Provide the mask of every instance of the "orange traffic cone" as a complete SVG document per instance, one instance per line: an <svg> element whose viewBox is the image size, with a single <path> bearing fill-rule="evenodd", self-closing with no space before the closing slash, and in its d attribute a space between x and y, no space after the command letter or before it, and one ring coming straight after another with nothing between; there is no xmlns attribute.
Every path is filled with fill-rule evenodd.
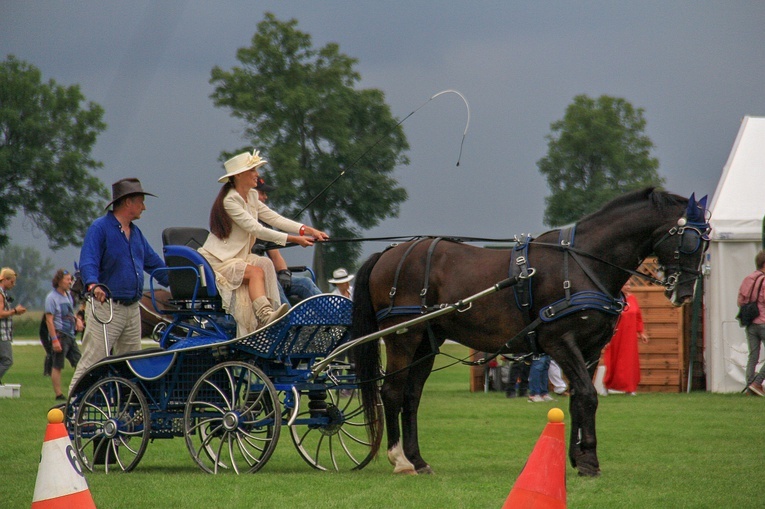
<svg viewBox="0 0 765 509"><path fill-rule="evenodd" d="M67 509L71 508L86 509L95 509L95 505L84 477L82 468L76 456L63 421L65 416L60 409L54 408L48 412L48 424L44 440L31 509Z"/></svg>
<svg viewBox="0 0 765 509"><path fill-rule="evenodd" d="M501 509L566 509L566 487L565 483L566 469L565 436L563 420L563 411L558 408L553 408L548 413L548 423L545 428Z"/></svg>

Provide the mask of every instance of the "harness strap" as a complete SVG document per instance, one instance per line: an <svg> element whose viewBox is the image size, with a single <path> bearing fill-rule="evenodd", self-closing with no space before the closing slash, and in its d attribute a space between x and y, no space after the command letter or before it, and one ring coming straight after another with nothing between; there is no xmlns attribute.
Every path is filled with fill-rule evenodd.
<svg viewBox="0 0 765 509"><path fill-rule="evenodd" d="M432 257L434 253L435 249L437 245L442 239L441 237L437 237L431 243L428 249L426 257L426 263L423 287L420 293L422 306L424 309L427 305L426 298L429 287L429 282L431 267Z"/></svg>
<svg viewBox="0 0 765 509"><path fill-rule="evenodd" d="M571 285L569 277L569 258L570 254L569 247L573 246L574 240L574 236L576 225L559 230L559 243L564 250L563 269L563 285L566 301L570 303L571 292L570 294Z"/></svg>
<svg viewBox="0 0 765 509"><path fill-rule="evenodd" d="M403 265L406 259L411 252L418 244L427 239L424 237L417 240L410 245L407 249L399 262L395 273L393 285L389 293L390 303L388 311L392 310L394 306L395 297L399 278Z"/></svg>
<svg viewBox="0 0 765 509"><path fill-rule="evenodd" d="M509 273L509 277L515 277L523 280L522 284L515 285L513 288L517 307L523 312L525 323L531 322L533 318L531 312L533 301L531 282L529 275L528 258L528 250L529 244L532 239L531 235L522 235L513 249Z"/></svg>
<svg viewBox="0 0 765 509"><path fill-rule="evenodd" d="M423 287L420 293L421 297L421 305L424 310L427 306L426 298L429 286L429 282L432 258L437 244L443 239L440 237L436 237L431 243L428 249L426 257L426 265L424 277ZM431 348L431 353L434 354L439 353L439 347L437 339L431 325L429 320L426 324L426 329Z"/></svg>

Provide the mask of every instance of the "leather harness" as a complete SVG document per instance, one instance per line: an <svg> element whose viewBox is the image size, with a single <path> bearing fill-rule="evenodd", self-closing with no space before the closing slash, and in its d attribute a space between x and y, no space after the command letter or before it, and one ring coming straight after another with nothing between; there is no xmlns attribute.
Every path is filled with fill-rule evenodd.
<svg viewBox="0 0 765 509"><path fill-rule="evenodd" d="M575 234L575 226L559 230L558 248L563 251L563 284L564 298L541 308L536 318L532 312L533 303L532 280L534 269L529 266L528 248L533 238L529 235L523 235L512 249L509 277L515 280L513 288L516 305L524 317L525 327L506 343L506 347L517 338L526 337L529 353L536 356L542 353L536 341L536 328L543 323L549 323L577 312L592 309L615 315L620 314L624 307L624 298L620 295L617 299L610 295L597 278L582 262L581 258L573 249ZM443 238L423 237L412 242L400 260L396 270L392 287L389 293L390 303L388 307L379 311L376 315L378 322L394 317L426 314L443 305L430 306L426 303L433 255L438 244ZM429 239L431 240L426 256L423 286L420 292L421 302L420 306L395 306L395 299L399 280L404 263L416 246ZM569 277L569 258L573 260L596 286L600 291L583 291L572 293ZM438 351L437 341L428 321L427 330L434 353ZM391 244L388 249L396 246Z"/></svg>

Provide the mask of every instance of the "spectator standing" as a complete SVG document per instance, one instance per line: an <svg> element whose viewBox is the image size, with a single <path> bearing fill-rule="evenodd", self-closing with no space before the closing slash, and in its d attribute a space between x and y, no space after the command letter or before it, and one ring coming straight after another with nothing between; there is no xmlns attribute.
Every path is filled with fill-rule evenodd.
<svg viewBox="0 0 765 509"><path fill-rule="evenodd" d="M506 391L506 398L524 397L527 396L529 384L530 364L531 363L524 358L510 361L509 379Z"/></svg>
<svg viewBox="0 0 765 509"><path fill-rule="evenodd" d="M563 378L561 369L555 361L551 359L549 368L548 373L550 383L553 385L553 390L558 396L563 396L567 395L567 384Z"/></svg>
<svg viewBox="0 0 765 509"><path fill-rule="evenodd" d="M551 359L549 355L543 354L537 356L533 356L529 372L529 393L528 402L542 402L553 401L553 399L549 394L549 383L548 372Z"/></svg>
<svg viewBox="0 0 765 509"><path fill-rule="evenodd" d="M75 337L77 332L82 331L84 326L81 318L75 314L74 302L70 292L73 282L73 276L63 269L59 269L55 274L52 280L53 289L45 298L45 316L48 333L48 341L46 345L46 353L51 356L50 371L51 380L56 400L66 400L61 388L61 375L64 365L64 360L68 358L71 364L75 369L81 356Z"/></svg>
<svg viewBox="0 0 765 509"><path fill-rule="evenodd" d="M755 257L755 264L756 270L747 276L742 282L739 289L737 301L739 307L747 303L757 301L759 314L746 329L748 348L748 358L746 370L747 393L765 396L762 384L765 379L765 363L756 374L755 372L762 343L765 343L765 285L762 280L765 275L765 250L761 250ZM750 295L759 287L759 295Z"/></svg>
<svg viewBox="0 0 765 509"><path fill-rule="evenodd" d="M351 274L344 268L339 268L333 271L333 277L328 280L329 283L334 285L335 289L330 293L343 296L352 299L353 292L353 288L350 282L355 276Z"/></svg>
<svg viewBox="0 0 765 509"><path fill-rule="evenodd" d="M631 292L631 283L628 279L622 289L626 302L624 309L619 317L614 335L602 354L606 371L603 382L606 389L611 393L627 393L634 396L641 378L640 371L638 344L638 339L644 343L648 343L649 339L644 330L644 325L641 311L636 298Z"/></svg>
<svg viewBox="0 0 765 509"><path fill-rule="evenodd" d="M12 349L13 331L13 326L12 317L26 313L26 308L19 304L13 307L11 305L14 299L7 293L15 286L17 275L10 267L5 267L0 270L0 385L2 385L2 379L6 372L10 369L13 364L13 353Z"/></svg>
<svg viewBox="0 0 765 509"><path fill-rule="evenodd" d="M92 292L95 302L87 306L85 330L83 336L83 353L70 384L70 392L84 372L94 364L112 353L116 355L141 349L141 326L139 302L143 294L144 272L150 274L153 270L165 267L164 261L152 248L140 230L133 222L140 218L145 209L145 195L156 196L143 190L140 181L135 178L126 178L112 184L112 200L105 208L112 206L112 210L92 223L86 234L80 256L80 270L86 290ZM162 286L168 286L168 273L160 270L157 280ZM103 325L96 317L104 321L110 312L109 305L112 310L112 319L106 326L106 339ZM104 286L111 292L108 297Z"/></svg>

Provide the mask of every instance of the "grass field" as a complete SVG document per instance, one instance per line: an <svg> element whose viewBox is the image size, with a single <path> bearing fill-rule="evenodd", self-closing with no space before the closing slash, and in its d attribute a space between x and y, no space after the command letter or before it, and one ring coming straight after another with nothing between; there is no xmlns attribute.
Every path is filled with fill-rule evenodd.
<svg viewBox="0 0 765 509"><path fill-rule="evenodd" d="M312 470L298 455L285 431L271 461L255 475L206 475L194 465L182 439L160 440L150 443L146 453L134 472L126 474L87 474L91 493L98 508L209 508L230 507L253 508L500 508L544 427L548 409L556 404L569 414L565 398L551 404L531 404L522 399L508 400L500 393L469 393L468 368L456 366L433 373L426 388L420 419L421 449L437 474L430 476L406 477L393 476L387 460L382 456L361 471L333 474ZM571 467L567 465L567 499L569 508L677 508L758 507L762 499L758 479L765 449L765 398L701 393L684 394L640 394L636 397L614 395L601 399L598 415L599 454L603 475L598 478L579 478ZM29 508L36 479L48 408L54 403L49 379L42 377L42 347L15 346L15 363L4 382L22 384L21 399L0 399L0 508ZM451 345L445 349L456 356L464 352L462 347ZM64 372L66 386L73 371L68 366ZM439 357L439 365L450 361Z"/></svg>

